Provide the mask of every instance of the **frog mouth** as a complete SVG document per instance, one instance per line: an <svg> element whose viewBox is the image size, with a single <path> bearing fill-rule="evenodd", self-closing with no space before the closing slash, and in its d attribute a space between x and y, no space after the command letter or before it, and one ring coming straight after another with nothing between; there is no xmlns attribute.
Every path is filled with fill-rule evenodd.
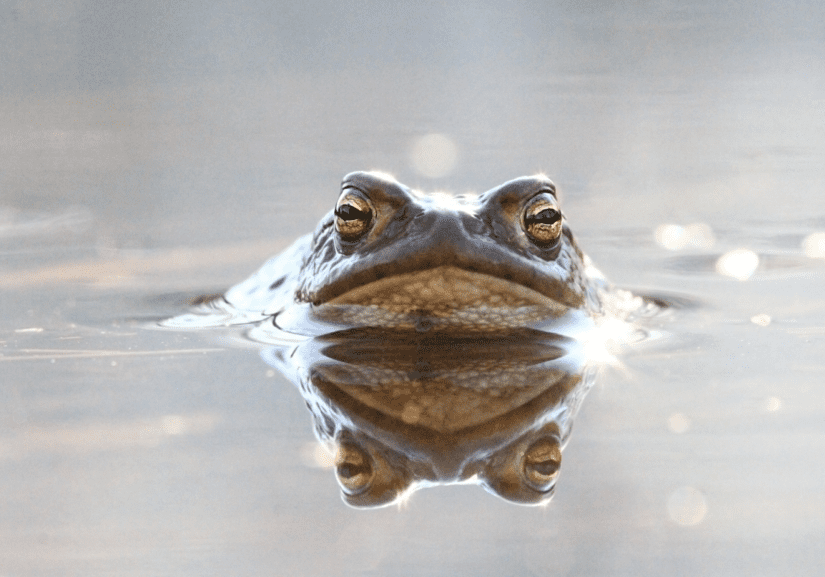
<svg viewBox="0 0 825 577"><path fill-rule="evenodd" d="M368 283L349 290L327 302L327 304L345 304L370 305L407 311L422 310L449 312L458 309L489 307L500 307L510 309L526 306L541 306L556 309L565 307L560 303L528 287L500 278L451 266L440 266L432 269L399 274Z"/></svg>
<svg viewBox="0 0 825 577"><path fill-rule="evenodd" d="M486 274L450 266L440 266L431 269L397 274L355 287L325 302L316 310L325 318L356 325L413 326L417 327L468 326L496 328L525 326L533 322L561 316L569 310L568 305L521 284Z"/></svg>

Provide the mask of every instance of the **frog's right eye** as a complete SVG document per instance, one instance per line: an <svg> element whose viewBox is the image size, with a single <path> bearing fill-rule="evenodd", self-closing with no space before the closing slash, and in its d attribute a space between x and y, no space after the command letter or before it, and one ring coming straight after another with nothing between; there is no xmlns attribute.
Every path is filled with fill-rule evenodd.
<svg viewBox="0 0 825 577"><path fill-rule="evenodd" d="M373 209L369 202L364 198L350 192L346 192L341 195L336 206L335 213L335 228L344 240L351 241L357 240L361 237L369 230L373 217Z"/></svg>

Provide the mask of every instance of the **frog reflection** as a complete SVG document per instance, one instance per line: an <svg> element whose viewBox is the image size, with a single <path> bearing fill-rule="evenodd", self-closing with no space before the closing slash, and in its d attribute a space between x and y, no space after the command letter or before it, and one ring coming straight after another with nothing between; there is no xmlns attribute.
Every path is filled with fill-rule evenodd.
<svg viewBox="0 0 825 577"><path fill-rule="evenodd" d="M574 415L593 380L594 370L586 364L581 343L560 335L528 329L503 331L481 337L444 333L370 329L351 329L304 341L291 349L273 348L264 352L265 360L296 382L313 417L317 438L336 445L336 474L345 502L356 507L381 507L398 501L416 489L442 484L474 482L510 502L533 505L547 503L552 498L561 463L561 451L568 440Z"/></svg>

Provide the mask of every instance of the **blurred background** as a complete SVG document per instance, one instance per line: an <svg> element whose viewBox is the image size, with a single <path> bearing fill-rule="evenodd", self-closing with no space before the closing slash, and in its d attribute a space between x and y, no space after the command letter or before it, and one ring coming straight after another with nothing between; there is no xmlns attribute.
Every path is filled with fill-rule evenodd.
<svg viewBox="0 0 825 577"><path fill-rule="evenodd" d="M825 370L825 190L825 4L813 1L441 2L179 2L70 0L58 3L6 0L0 4L0 555L0 575L109 574L125 575L450 574L588 575L811 574L821 565L825 510L820 484L825 468L825 397L818 386ZM555 500L544 510L513 507L471 486L418 492L402 510L354 511L342 505L332 472L314 460L310 419L295 388L249 351L210 334L148 331L127 322L180 312L189 295L224 290L314 225L335 203L341 178L351 170L383 169L415 189L481 192L519 175L545 172L561 189L563 208L582 246L612 281L630 288L685 297L693 305L662 321L660 343L627 352L587 397L567 451Z"/></svg>

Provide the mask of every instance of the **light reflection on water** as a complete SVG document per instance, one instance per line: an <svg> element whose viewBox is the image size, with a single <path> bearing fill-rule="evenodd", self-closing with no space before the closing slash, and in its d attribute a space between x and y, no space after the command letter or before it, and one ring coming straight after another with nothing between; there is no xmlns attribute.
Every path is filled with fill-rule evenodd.
<svg viewBox="0 0 825 577"><path fill-rule="evenodd" d="M805 237L802 243L803 252L810 258L825 258L825 232L813 232Z"/></svg>
<svg viewBox="0 0 825 577"><path fill-rule="evenodd" d="M756 253L748 249L735 249L724 254L717 260L716 267L716 271L720 274L742 280L746 280L751 277L759 265L759 258Z"/></svg>
<svg viewBox="0 0 825 577"><path fill-rule="evenodd" d="M671 250L680 250L688 247L699 249L711 249L715 243L715 238L711 227L705 223L694 223L684 226L673 224L664 224L656 227L655 234L656 241L665 248Z"/></svg>
<svg viewBox="0 0 825 577"><path fill-rule="evenodd" d="M708 511L708 506L705 498L700 491L691 487L681 487L673 492L669 497L667 506L669 515L672 520L679 525L684 526L691 526L701 523Z"/></svg>

